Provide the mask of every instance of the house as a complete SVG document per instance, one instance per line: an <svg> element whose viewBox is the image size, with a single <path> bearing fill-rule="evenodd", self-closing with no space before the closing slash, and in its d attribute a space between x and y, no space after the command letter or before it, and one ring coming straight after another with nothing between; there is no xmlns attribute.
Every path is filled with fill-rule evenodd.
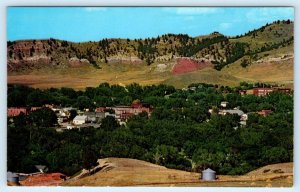
<svg viewBox="0 0 300 192"><path fill-rule="evenodd" d="M292 92L290 88L284 88L280 87L282 88L274 88L274 90L281 93L290 94Z"/></svg>
<svg viewBox="0 0 300 192"><path fill-rule="evenodd" d="M33 111L35 111L42 108L43 107L31 107L30 109L31 113Z"/></svg>
<svg viewBox="0 0 300 192"><path fill-rule="evenodd" d="M245 114L241 115L241 116L240 120L243 121L247 121L248 119L248 114Z"/></svg>
<svg viewBox="0 0 300 192"><path fill-rule="evenodd" d="M106 117L110 116L115 118L116 120L116 115L114 114L108 113L110 112L105 112L105 117Z"/></svg>
<svg viewBox="0 0 300 192"><path fill-rule="evenodd" d="M248 114L242 114L240 118L240 122L239 122L241 126L246 126L248 118Z"/></svg>
<svg viewBox="0 0 300 192"><path fill-rule="evenodd" d="M95 110L95 112L105 112L106 108L107 107L97 107Z"/></svg>
<svg viewBox="0 0 300 192"><path fill-rule="evenodd" d="M130 106L118 106L107 108L110 109L111 109L115 111L115 118L119 121L125 121L131 117L140 113L145 112L149 115L151 114L153 110L151 106L148 104L138 103L134 103Z"/></svg>
<svg viewBox="0 0 300 192"><path fill-rule="evenodd" d="M7 179L8 185L20 185L19 180L19 175L15 173L11 172L7 172Z"/></svg>
<svg viewBox="0 0 300 192"><path fill-rule="evenodd" d="M228 102L224 101L222 101L220 105L221 107L226 108L228 104Z"/></svg>
<svg viewBox="0 0 300 192"><path fill-rule="evenodd" d="M219 113L220 115L233 114L231 115L236 114L238 114L236 115L241 116L245 113L244 112L238 109L229 109L227 110L220 110Z"/></svg>
<svg viewBox="0 0 300 192"><path fill-rule="evenodd" d="M66 129L70 130L71 129L75 128L75 127L71 125L67 125Z"/></svg>
<svg viewBox="0 0 300 192"><path fill-rule="evenodd" d="M262 110L260 111L259 111L256 113L265 117L271 113L272 113L272 110Z"/></svg>
<svg viewBox="0 0 300 192"><path fill-rule="evenodd" d="M17 107L11 107L7 109L7 113L8 117L14 117L20 115L22 113L24 113L26 116L29 112L29 109L24 107L19 107L21 108Z"/></svg>
<svg viewBox="0 0 300 192"><path fill-rule="evenodd" d="M87 116L87 121L96 123L100 123L103 118L105 118L105 112L84 112L84 115Z"/></svg>
<svg viewBox="0 0 300 192"><path fill-rule="evenodd" d="M7 109L7 113L8 117L14 117L20 115L22 113L24 113L26 115L30 114L28 113L39 109L41 109L41 107L11 107Z"/></svg>
<svg viewBox="0 0 300 192"><path fill-rule="evenodd" d="M59 124L63 123L64 122L64 118L62 117L58 117L57 120Z"/></svg>
<svg viewBox="0 0 300 192"><path fill-rule="evenodd" d="M86 115L78 115L73 119L73 123L76 125L81 125L87 122L88 119Z"/></svg>
<svg viewBox="0 0 300 192"><path fill-rule="evenodd" d="M253 94L257 96L265 96L274 91L273 90L272 88L253 88Z"/></svg>
<svg viewBox="0 0 300 192"><path fill-rule="evenodd" d="M239 90L239 94L242 95L246 95L247 94L247 90Z"/></svg>

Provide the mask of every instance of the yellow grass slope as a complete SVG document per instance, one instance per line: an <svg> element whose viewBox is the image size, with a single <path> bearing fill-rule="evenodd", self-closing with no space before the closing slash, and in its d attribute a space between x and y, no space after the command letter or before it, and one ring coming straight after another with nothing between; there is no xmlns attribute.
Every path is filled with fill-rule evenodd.
<svg viewBox="0 0 300 192"><path fill-rule="evenodd" d="M238 78L242 78L250 82L259 82L276 83L288 85L292 85L294 77L294 61L293 46L289 46L274 50L265 52L258 54L259 60L253 60L250 65L245 68L241 67L240 63L245 58L242 58L234 63L229 65L221 71L228 74Z"/></svg>
<svg viewBox="0 0 300 192"><path fill-rule="evenodd" d="M217 175L218 179L215 181L200 181L200 173L182 171L173 169L169 169L165 167L134 159L120 158L107 158L98 160L99 164L95 173L91 175L88 175L86 170L84 170L79 174L63 183L64 186L193 186L197 187L202 186L217 187L240 186L280 187L291 187L293 182L292 163L286 163L267 166L245 175L241 176L233 176ZM270 169L270 173L266 173L265 169Z"/></svg>
<svg viewBox="0 0 300 192"><path fill-rule="evenodd" d="M246 80L242 77L236 77L233 75L229 74L225 72L214 70L216 69L209 68L205 68L205 69L192 72L178 75L172 76L165 80L163 83L175 86L175 87L180 88L186 87L191 84L194 83L204 83L217 84L231 86L235 86L239 85L239 82Z"/></svg>

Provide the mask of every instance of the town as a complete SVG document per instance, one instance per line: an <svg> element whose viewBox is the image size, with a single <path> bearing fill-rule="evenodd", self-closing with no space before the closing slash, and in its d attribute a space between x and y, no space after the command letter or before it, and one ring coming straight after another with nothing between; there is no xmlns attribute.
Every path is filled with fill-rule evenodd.
<svg viewBox="0 0 300 192"><path fill-rule="evenodd" d="M107 107L100 106L96 107L92 112L89 108L81 110L74 107L65 107L59 106L52 104L46 104L41 107L9 107L7 111L8 117L14 117L19 115L22 113L26 115L33 111L40 109L43 107L48 108L55 112L57 119L58 124L56 128L59 132L65 129L81 128L90 127L99 128L101 123L102 119L108 116L115 118L121 125L126 123L127 120L135 115L145 112L150 116L153 110L153 106L145 103L141 103L138 99L133 101L131 105L127 106L124 105ZM212 108L207 111L211 114L216 112L216 107L218 115L235 114L240 117L240 124L245 125L248 118L248 113L256 113L265 117L273 111L269 109L263 109L259 111L245 113L237 106L232 109L228 109L228 101L221 101L218 106L210 106L215 108L215 110ZM249 90L239 90L239 94L242 95L251 94L257 96L266 96L272 92L276 92L288 94L292 94L292 90L289 88L280 87L270 88L260 87L256 87ZM192 85L191 87L181 89L184 91L194 91L198 88ZM166 99L171 95L167 95Z"/></svg>
<svg viewBox="0 0 300 192"><path fill-rule="evenodd" d="M137 84L122 86L103 83L94 88L89 87L82 91L78 91L68 88L41 90L19 85L9 85L8 93L9 97L7 113L8 121L8 138L13 145L8 145L9 159L8 170L11 178L19 180L24 185L58 185L81 169L93 169L97 164L97 159L108 157L119 157L143 160L168 167L189 171L203 170L209 167L223 174L241 174L267 164L290 161L293 156L292 145L293 113L293 90L289 88L256 83L256 84L242 82L239 87L231 87L199 83L193 84L183 89L176 89L172 86L162 85L141 86ZM261 151L256 155L258 160L244 164L246 159L253 155L250 146L261 146ZM223 157L217 161L204 156L211 155L216 158ZM16 154L16 149L23 150L22 156ZM18 141L21 132L23 143ZM38 167L43 167L42 171L36 172ZM214 146L213 149L205 146Z"/></svg>

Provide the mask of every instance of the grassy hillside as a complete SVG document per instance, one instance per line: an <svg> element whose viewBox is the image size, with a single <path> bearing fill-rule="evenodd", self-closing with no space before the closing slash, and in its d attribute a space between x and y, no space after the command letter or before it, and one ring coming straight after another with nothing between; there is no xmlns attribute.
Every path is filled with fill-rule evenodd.
<svg viewBox="0 0 300 192"><path fill-rule="evenodd" d="M237 86L240 82L246 80L243 78L238 78L232 75L230 75L225 72L219 71L212 69L207 68L207 69L202 70L200 71L196 71L189 73L173 76L171 76L162 83L168 84L180 88L186 87L189 85L193 83L204 82L202 83L220 84L230 86Z"/></svg>
<svg viewBox="0 0 300 192"><path fill-rule="evenodd" d="M262 172L255 172L241 176L233 176L217 175L218 179L214 182L200 181L200 173L183 171L172 169L170 169L143 161L133 159L119 158L107 158L98 160L99 164L96 173L89 175L85 169L78 175L63 183L64 186L182 186L186 187L191 186L206 187L204 186L213 187L245 187L249 186L270 187L291 187L293 182L293 173L290 169L286 169L287 165L292 168L292 163L276 164L276 170L285 170L287 171L274 172L266 174ZM275 165L270 165L259 169L268 170L270 166L274 169Z"/></svg>
<svg viewBox="0 0 300 192"><path fill-rule="evenodd" d="M288 45L290 46L280 48L273 50L264 52L257 54L257 58L250 61L247 67L242 67L241 64L244 60L249 60L249 57L246 56L229 65L222 69L222 72L232 75L238 78L242 78L250 82L260 82L279 83L291 85L293 83L294 71L294 60L293 45Z"/></svg>
<svg viewBox="0 0 300 192"><path fill-rule="evenodd" d="M8 71L8 82L26 84L36 87L45 88L51 86L57 87L68 86L80 89L87 86L95 86L102 82L108 82L112 84L139 82L141 84L151 84L166 83L182 87L194 82L202 82L229 85L235 85L240 81L262 81L289 84L293 84L293 33L294 23L289 21L276 21L260 28L235 37L227 37L217 32L204 36L191 37L183 34L167 34L153 38L139 39L104 39L98 42L77 43L54 39L40 40L25 40L7 43ZM179 75L173 76L171 72L177 60L177 58L186 57L211 63L214 69L205 69Z"/></svg>

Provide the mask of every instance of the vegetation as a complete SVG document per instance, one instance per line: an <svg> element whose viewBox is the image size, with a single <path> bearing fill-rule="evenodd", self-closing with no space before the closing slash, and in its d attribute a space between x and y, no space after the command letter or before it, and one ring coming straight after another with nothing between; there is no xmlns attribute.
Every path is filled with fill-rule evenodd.
<svg viewBox="0 0 300 192"><path fill-rule="evenodd" d="M99 129L89 128L56 132L53 126L57 123L51 110L43 108L30 113L26 116L22 114L12 119L8 118L8 170L19 172L35 172L34 165L39 164L47 165L50 171L56 171L71 175L83 168L89 169L94 166L97 158L112 157L122 157L139 159L173 168L192 171L198 171L206 167L214 169L221 174L242 174L261 166L273 163L293 161L293 96L275 92L265 97L257 97L253 95L240 96L238 90L252 87L254 85L243 82L239 87L228 87L206 84L193 83L187 91L176 89L171 86L161 85L141 86L137 84L131 84L125 87L104 83L96 87L89 87L82 91L78 91L68 88L42 90L16 85L8 85L8 107L29 107L52 103L58 105L93 109L97 106L127 105L137 99L153 106L154 110L150 117L145 112L133 117L124 125L120 126L115 119L109 116L103 119ZM208 113L208 109L212 108L217 111L221 101L228 101L230 108L239 106L244 112L254 112L264 109L270 109L274 112L265 117L250 113L246 126L240 125L240 118L235 115L227 115L223 116Z"/></svg>

